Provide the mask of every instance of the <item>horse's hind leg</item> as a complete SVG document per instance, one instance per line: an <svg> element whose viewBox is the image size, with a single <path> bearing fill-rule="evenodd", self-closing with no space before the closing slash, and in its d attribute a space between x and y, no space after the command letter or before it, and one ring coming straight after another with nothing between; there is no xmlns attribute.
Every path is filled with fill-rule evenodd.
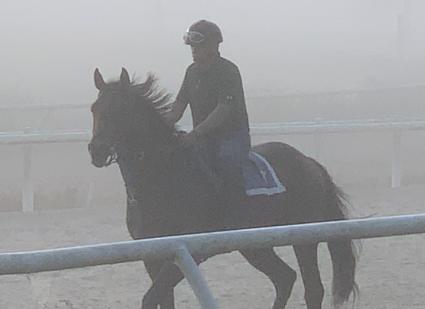
<svg viewBox="0 0 425 309"><path fill-rule="evenodd" d="M250 264L263 273L272 281L276 291L276 298L272 309L283 309L287 302L291 293L296 277L296 272L291 268L274 252L273 248L266 248L268 249L241 250L240 252Z"/></svg>
<svg viewBox="0 0 425 309"><path fill-rule="evenodd" d="M160 260L150 260L144 262L145 266L146 269L152 281L155 280L161 269L164 264L164 261ZM169 292L168 292L161 298L160 303L160 309L173 309L175 308L174 297L174 290L172 287Z"/></svg>
<svg viewBox="0 0 425 309"><path fill-rule="evenodd" d="M297 258L305 289L305 299L308 309L321 309L324 293L324 289L321 280L318 266L317 249L317 244L314 245L294 246L295 253Z"/></svg>

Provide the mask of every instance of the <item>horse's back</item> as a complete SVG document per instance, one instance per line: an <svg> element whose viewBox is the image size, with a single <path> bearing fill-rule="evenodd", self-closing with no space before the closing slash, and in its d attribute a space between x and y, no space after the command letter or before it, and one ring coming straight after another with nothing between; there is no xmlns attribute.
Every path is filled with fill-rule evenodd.
<svg viewBox="0 0 425 309"><path fill-rule="evenodd" d="M294 195L284 192L275 194L270 196L266 195L246 196L240 204L241 208L232 208L238 213L239 219L239 224L246 225L243 227L257 227L295 223L290 219L294 217L292 213L291 199ZM303 155L294 148L287 144L276 142L268 142L270 143L258 144L251 149L265 158L272 166L276 174L280 180L290 192L289 180L292 176L290 171L286 169L287 163L291 156L290 162L298 155Z"/></svg>
<svg viewBox="0 0 425 309"><path fill-rule="evenodd" d="M301 152L292 146L288 144L281 142L268 142L259 144L253 146L253 150L264 155L278 152L283 153L295 155L303 155Z"/></svg>
<svg viewBox="0 0 425 309"><path fill-rule="evenodd" d="M300 174L301 170L303 169L304 161L309 160L305 155L295 148L285 143L279 142L268 142L253 146L253 151L263 156L271 165L274 169L279 178L283 182L285 182L285 186L289 185L296 180Z"/></svg>
<svg viewBox="0 0 425 309"><path fill-rule="evenodd" d="M284 201L285 205L291 213L290 217L297 221L317 221L321 220L323 210L321 206L327 202L329 191L331 184L330 177L326 170L320 163L304 154L292 146L281 142L269 142L254 146L253 150L266 158L285 187L286 191L280 194Z"/></svg>
<svg viewBox="0 0 425 309"><path fill-rule="evenodd" d="M268 162L272 165L280 179L290 183L296 182L298 178L307 175L311 178L315 175L319 175L326 171L323 166L314 159L305 155L300 151L288 144L280 142L269 142L253 146L253 150L266 158Z"/></svg>

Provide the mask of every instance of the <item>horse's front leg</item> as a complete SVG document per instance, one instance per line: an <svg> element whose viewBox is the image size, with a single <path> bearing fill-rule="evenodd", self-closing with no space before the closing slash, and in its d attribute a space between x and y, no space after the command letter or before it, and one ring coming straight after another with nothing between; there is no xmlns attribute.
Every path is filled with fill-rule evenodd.
<svg viewBox="0 0 425 309"><path fill-rule="evenodd" d="M161 268L165 265L165 261L163 260L145 260L144 263L146 269L152 281L154 281L160 272ZM160 301L159 306L160 304L160 309L175 309L174 298L174 290L172 287L164 296Z"/></svg>
<svg viewBox="0 0 425 309"><path fill-rule="evenodd" d="M178 266L170 262L165 262L158 273L155 277L151 286L144 296L142 302L142 309L157 309L157 305L161 305L161 308L174 308L174 298L172 293L174 288L184 277ZM170 295L172 295L172 307L162 307L162 305L170 305Z"/></svg>

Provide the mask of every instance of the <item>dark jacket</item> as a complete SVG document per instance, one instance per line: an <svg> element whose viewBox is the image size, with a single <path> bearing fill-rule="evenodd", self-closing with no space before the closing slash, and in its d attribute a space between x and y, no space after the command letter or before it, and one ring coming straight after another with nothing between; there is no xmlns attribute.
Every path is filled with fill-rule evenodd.
<svg viewBox="0 0 425 309"><path fill-rule="evenodd" d="M240 73L238 67L230 61L220 56L208 69L202 69L195 63L191 64L187 69L184 79L176 100L188 104L191 109L194 130L216 109L219 104L226 104L231 108L228 116L218 119L213 129L205 136L208 146L208 152L221 160L228 160L237 162L247 155L250 147L249 124L242 82Z"/></svg>

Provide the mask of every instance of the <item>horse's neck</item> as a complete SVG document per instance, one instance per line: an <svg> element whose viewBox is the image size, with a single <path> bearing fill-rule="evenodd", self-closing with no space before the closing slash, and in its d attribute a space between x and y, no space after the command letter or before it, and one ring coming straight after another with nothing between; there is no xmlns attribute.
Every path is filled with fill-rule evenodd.
<svg viewBox="0 0 425 309"><path fill-rule="evenodd" d="M182 167L181 157L183 156L177 154L169 149L164 147L159 147L162 145L157 145L157 148L150 148L142 152L138 150L139 148L133 145L126 147L119 147L121 148L118 154L118 162L122 176L126 186L138 190L141 185L146 182L145 185L154 186L167 183L178 171Z"/></svg>
<svg viewBox="0 0 425 309"><path fill-rule="evenodd" d="M179 145L174 129L167 126L165 122L158 118L153 117L149 119L148 125L135 121L133 128L133 133L126 137L125 147L131 159L142 153L143 159L139 162L140 166L136 173L131 170L137 167L133 163L122 162L125 168L120 168L127 185L133 183L143 183L146 187L138 190L144 190L149 188L155 191L155 186L163 188L167 190L173 189L177 190L184 185L182 182L192 182L195 178L199 180L200 171L192 165L185 164L188 159L188 154ZM129 176L125 174L125 170L129 171ZM150 129L147 135L146 131L146 127ZM130 177L130 182L126 178ZM137 113L134 118L137 119ZM146 134L141 137L140 134ZM131 179L132 177L140 179ZM176 188L169 188L171 186Z"/></svg>
<svg viewBox="0 0 425 309"><path fill-rule="evenodd" d="M118 155L117 161L126 189L129 198L135 198L136 193L141 185L143 175L142 170L142 164L140 154L131 151L127 149L121 149Z"/></svg>
<svg viewBox="0 0 425 309"><path fill-rule="evenodd" d="M179 148L175 129L167 125L161 118L161 116L153 114L145 120L145 123L139 120L144 118L138 114L144 112L135 108L131 133L126 136L124 144L128 151L135 152L142 152L151 157L160 156L161 158L165 157Z"/></svg>

